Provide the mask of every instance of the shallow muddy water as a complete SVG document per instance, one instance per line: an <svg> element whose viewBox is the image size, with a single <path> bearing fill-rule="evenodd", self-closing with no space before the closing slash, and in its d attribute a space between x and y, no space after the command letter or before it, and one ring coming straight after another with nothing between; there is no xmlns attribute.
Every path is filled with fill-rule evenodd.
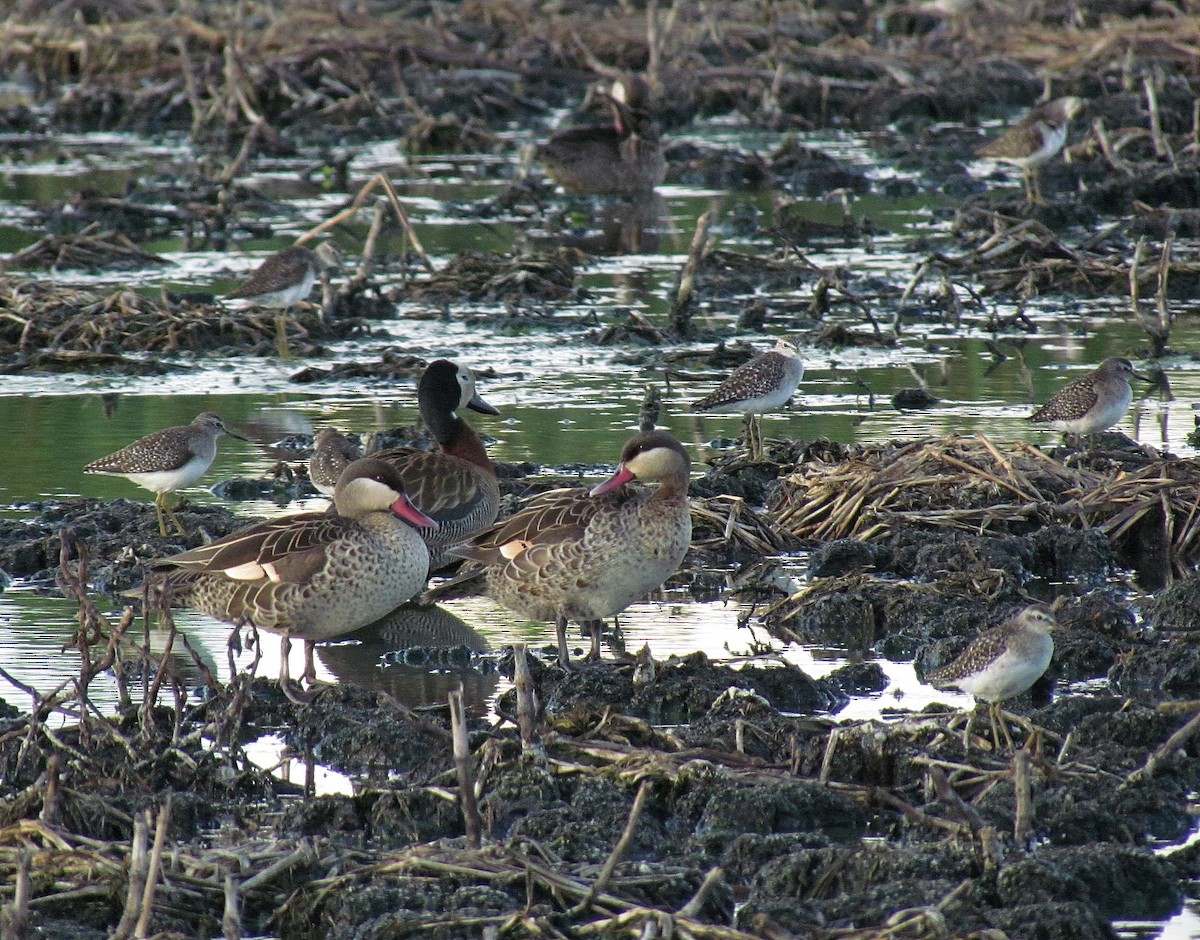
<svg viewBox="0 0 1200 940"><path fill-rule="evenodd" d="M720 370L689 369L667 381L661 368L630 364L629 346L601 347L585 340L595 326L620 321L629 309L665 326L670 292L698 214L719 201L723 220L769 208L763 194L662 187L662 239L655 254L596 256L580 271L586 294L579 305L555 304L555 329L513 324L500 306L455 307L446 321L424 305L401 303L396 319L371 322L371 336L332 346L330 360L373 361L387 348L428 358L446 355L497 374L480 382L482 393L503 415L470 418L496 458L562 469L608 466L635 425L645 385L654 382L664 393L660 423L691 444L698 459L739 436L739 416L692 416L686 407L720 378ZM0 388L0 423L20 445L0 448L0 513L19 519L29 501L74 496L145 499L147 494L121 478L82 474L82 465L154 429L187 422L201 410L215 410L254 441L222 440L216 463L187 499L215 501L209 489L232 477L263 477L277 462L264 445L327 423L362 434L416 422L413 383L370 380L292 382L298 369L330 361L216 357L184 359L185 368L154 378L30 373L6 376ZM997 338L1008 359L995 362L984 311L967 306L956 324L925 315L907 317L897 346L828 349L803 343L817 323L797 315L793 296L776 295L785 313L768 317L765 336L749 332L736 336L764 349L775 332L799 334L807 371L793 408L765 420L768 437L868 442L967 432L1050 445L1058 436L1024 421L1032 406L1109 354L1135 354L1143 336L1115 302L1047 300L1026 310L1038 333ZM400 162L395 146L386 142L362 149L350 167L354 178L385 170L396 182L426 249L438 265L463 249L508 249L527 221L519 216L474 220L462 207L495 194L509 174L496 158L460 157ZM19 225L30 210L82 186L118 194L134 176L187 165L184 143L104 134L59 140L54 165L37 159L10 166L0 189L0 216L14 225L0 231L0 248L17 249L32 239ZM921 258L907 247L913 234L946 240L944 213L928 201L871 196L852 204L855 216L871 218L876 232L870 247L821 245L806 255L819 266L844 266L904 284ZM715 656L741 652L748 642L733 609L680 597L627 615L630 649L641 645L640 624L657 655L701 649ZM187 252L167 242L150 245L175 263L160 269L94 275L64 270L53 275L77 284L225 291L275 243L257 241L228 251ZM1119 427L1139 441L1183 455L1193 452L1183 438L1196 427L1191 402L1200 397L1200 367L1183 358L1164 361L1176 399L1140 401ZM265 216L282 240L328 217L345 197L296 182L303 160L262 164L249 183L280 200L278 214ZM0 641L0 667L22 666L34 634L44 659L70 630L71 611L19 588L4 595L4 628L14 639ZM549 627L518 624L488 601L462 613L496 647L520 636L536 644L550 637ZM769 150L779 137L716 121L694 133L699 141ZM846 161L886 175L854 135L823 135L806 142ZM752 297L703 304L693 321L698 329L729 328ZM180 623L223 663L224 626L190 613ZM897 390L924 385L941 403L926 411L901 413L889 401ZM240 502L235 511L258 516L323 505L323 501L288 501ZM1177 348L1194 347L1200 328L1184 318L1171 337ZM722 247L756 247L719 222L715 231ZM865 331L862 320L846 310L828 318ZM838 218L841 207L816 202L813 217ZM361 226L334 235L351 250ZM900 694L920 697L915 684L900 682ZM350 672L361 682L371 669ZM797 283L796 298L811 288Z"/></svg>
<svg viewBox="0 0 1200 940"><path fill-rule="evenodd" d="M179 610L176 635L134 620L116 668L91 680L86 704L101 720L77 722L75 697L44 723L60 734L7 733L15 810L50 827L80 834L92 899L38 896L38 916L101 924L135 866L121 857L148 800L181 829L155 915L183 935L391 935L406 922L457 936L505 922L505 931L639 930L595 891L690 936L692 916L771 937L896 923L902 909L950 933L1198 939L1196 743L1180 736L1197 674L1187 631L1195 599L1197 464L1147 454L1196 455L1200 367L1193 68L1157 58L1197 23L1185 12L1161 26L1079 6L1064 33L1050 11L991 9L928 28L873 8L722 8L719 23L677 4L662 24L629 8L506 8L397 10L363 23L365 5L340 5L328 36L260 34L238 4L233 28L265 120L247 135L233 111L205 119L191 88L161 89L204 73L201 97L239 80L237 62L186 36L175 45L184 67L147 77L170 58L161 44L115 98L91 77L103 47L86 43L88 69L38 85L16 74L17 109L0 99L0 131L0 257L96 217L168 263L131 271L3 270L1 398L0 563L43 579L0 584L0 696L43 721L29 702L78 681L77 606L55 595L53 531L67 517L85 537L98 609L115 621L123 610L114 592L174 540L153 537L150 493L81 467L147 433L213 410L251 441L222 440L214 467L181 498L249 520L327 505L289 485L279 440L330 425L365 436L418 422L413 380L423 360L444 356L473 366L498 416L466 415L502 468L507 501L525 462L558 479L600 480L637 423L648 385L662 396L657 421L688 445L696 479L694 551L668 588L624 611L604 657L651 647L656 668L530 669L543 711L517 742L506 648L519 641L552 660L553 626L527 622L482 596L399 610L371 629L316 649L317 679L335 686L306 707L235 674L278 675L279 639ZM644 31L668 148L669 184L632 203L564 199L528 160L533 142L582 118L569 67L576 54L637 63ZM292 362L272 357L270 325L220 301L266 255L334 217L376 173L391 180L439 276L432 277L390 220L366 291L342 297L335 324L296 314ZM1051 671L1012 706L1017 751L960 730L971 696L935 690L916 678L954 657L985 618L1062 594ZM763 421L795 475L733 459L742 419L689 413L732 367L718 343L766 349L780 333L797 339L807 370L794 403ZM1007 444L1058 445L1059 434L1027 423L1032 408L1112 354L1164 372L1171 391L1136 400L1115 435L1062 463ZM629 854L584 902L529 867L498 880L474 865L468 783L454 780L447 696L462 686L485 820L485 853L537 850L551 867L589 884L628 815ZM972 157L1040 93L1086 97L1067 150L1044 168L1045 206L1022 205L1017 171ZM1154 361L1126 294L1131 279L1149 311L1159 250L1170 277L1171 353ZM688 329L672 321L672 300L700 216L714 216ZM378 189L355 218L330 232L354 275ZM294 861L299 841L321 856L301 874L256 851L265 836ZM171 662L154 711L121 708L142 698L169 643ZM189 127L190 134L58 133L62 126ZM321 369L382 367L401 378L321 379ZM899 411L892 396L917 389L937 400L927 410ZM458 893L443 876L419 882L429 860L467 874ZM93 324L63 285L107 300ZM1071 39L1096 27L1080 63L1061 65ZM204 349L151 361L133 345ZM768 522L736 501L768 499L779 513ZM87 513L54 505L77 497L111 501ZM1036 58L1049 36L1063 41L1056 64ZM191 514L212 532L230 523L223 513ZM580 50L554 48L553 21ZM448 145L487 153L413 154ZM620 11L630 36L603 28ZM37 311L16 346L25 303ZM10 850L6 873L31 863Z"/></svg>

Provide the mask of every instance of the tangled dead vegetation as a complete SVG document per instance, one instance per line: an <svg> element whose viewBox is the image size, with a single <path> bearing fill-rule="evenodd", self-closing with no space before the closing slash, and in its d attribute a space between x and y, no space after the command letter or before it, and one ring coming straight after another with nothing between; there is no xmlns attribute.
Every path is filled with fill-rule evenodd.
<svg viewBox="0 0 1200 940"><path fill-rule="evenodd" d="M236 935L270 932L290 937L476 936L492 928L512 937L645 936L655 931L701 940L801 935L819 940L861 940L1003 931L1006 936L1102 937L1109 920L1167 916L1179 903L1190 863L1185 850L1165 859L1141 844L1147 836L1180 840L1190 827L1186 797L1195 779L1200 718L1193 710L1132 704L1117 697L1068 698L1028 715L1004 715L1026 744L1011 756L960 732L961 719L936 710L895 721L833 722L797 704L797 689L833 690L863 682L854 665L814 682L794 667L733 669L698 655L658 662L646 651L633 662L564 674L512 650L513 689L499 702L500 726L467 721L460 693L451 693L448 711L414 713L392 698L340 687L300 709L247 672L222 685L193 653L208 697L193 702L171 649L189 646L166 617L167 641L161 653L142 645L132 612L113 623L86 596L86 552L63 542L63 585L79 605L79 628L68 645L80 659L79 675L46 695L31 690L31 712L0 715L0 766L11 785L0 808L0 872L7 886L5 920L14 930L41 929L63 936ZM244 744L273 727L305 761L372 768L371 784L346 795L299 793L250 761ZM120 662L118 716L99 717L87 701L91 682ZM683 696L694 719L667 729L636 714L669 709ZM1044 842L1035 855L1024 849L1034 835Z"/></svg>
<svg viewBox="0 0 1200 940"><path fill-rule="evenodd" d="M96 224L77 234L61 236L50 234L6 259L0 270L16 270L34 268L42 268L54 270L71 269L95 270L100 269L134 269L170 263L163 258L143 251L123 234L111 231L100 231Z"/></svg>
<svg viewBox="0 0 1200 940"><path fill-rule="evenodd" d="M582 259L575 251L563 250L557 252L525 253L512 256L467 252L457 255L446 267L424 280L412 283L408 296L413 300L426 303L450 303L463 300L490 302L502 301L518 305L524 301L562 301L576 297L576 264Z"/></svg>
<svg viewBox="0 0 1200 940"><path fill-rule="evenodd" d="M24 368L34 367L48 356L67 354L77 358L81 354L103 356L118 353L176 353L184 351L211 351L230 348L271 353L275 345L275 312L267 309L235 310L142 295L124 287L107 292L92 288L78 288L55 282L0 278L0 355L13 357L12 364ZM287 315L289 338L297 349L308 349L314 343L343 337L360 328L358 320L341 320L327 326L319 309L300 309Z"/></svg>
<svg viewBox="0 0 1200 940"><path fill-rule="evenodd" d="M1049 524L1104 531L1124 558L1154 550L1181 572L1200 555L1200 462L1125 451L1116 458L1094 456L1086 466L1064 464L1033 445L1020 442L999 444L979 435L852 448L849 458L835 463L820 458L800 464L782 477L769 509L777 525L797 538L827 541L850 537L867 540L883 538L899 524L994 533L1023 533Z"/></svg>

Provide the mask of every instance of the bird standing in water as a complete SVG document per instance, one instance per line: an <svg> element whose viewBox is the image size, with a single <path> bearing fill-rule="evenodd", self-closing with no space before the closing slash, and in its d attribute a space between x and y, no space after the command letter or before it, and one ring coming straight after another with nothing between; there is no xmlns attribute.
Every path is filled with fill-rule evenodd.
<svg viewBox="0 0 1200 940"><path fill-rule="evenodd" d="M781 336L773 349L757 356L737 368L712 392L692 405L692 410L698 412L742 413L745 417L745 440L751 459L758 460L764 456L761 423L763 413L777 410L783 407L795 392L803 376L804 367L795 343Z"/></svg>
<svg viewBox="0 0 1200 940"><path fill-rule="evenodd" d="M1030 423L1047 425L1070 434L1077 440L1084 435L1091 435L1110 428L1122 419L1132 403L1131 378L1151 381L1136 372L1130 360L1123 357L1110 357L1093 371L1067 384L1029 417Z"/></svg>
<svg viewBox="0 0 1200 940"><path fill-rule="evenodd" d="M86 465L83 472L122 476L156 494L155 505L160 534L166 536L168 532L164 516L169 517L181 536L187 533L170 507L168 499L170 493L190 485L202 476L214 460L218 437L229 436L244 441L249 440L228 428L218 415L206 412L199 415L189 424L152 432L121 449Z"/></svg>
<svg viewBox="0 0 1200 940"><path fill-rule="evenodd" d="M976 156L1010 163L1020 168L1026 201L1031 204L1042 203L1038 174L1041 166L1047 163L1062 150L1066 140L1068 125L1082 110L1083 100L1072 95L1051 100L1032 109L1020 120L997 138L976 149Z"/></svg>
<svg viewBox="0 0 1200 940"><path fill-rule="evenodd" d="M305 640L305 679L314 680L313 645L376 621L416 594L425 583L429 553L415 527L436 527L436 523L413 506L404 493L400 472L383 461L365 457L348 465L341 473L334 494L336 513L304 512L255 524L207 545L153 562L147 583L162 586L169 604L189 606L236 625L247 625L281 634L283 653L280 678L286 695L303 701L292 689L288 671L288 654L292 638ZM127 593L139 597L144 586Z"/></svg>
<svg viewBox="0 0 1200 940"><path fill-rule="evenodd" d="M604 618L614 616L658 587L679 568L691 541L691 521L687 493L691 459L681 443L665 431L656 430L636 434L625 443L617 471L610 479L592 488L555 491L533 499L527 507L450 552L486 568L488 591L495 600L524 617L555 622L560 665L570 667L565 628L572 619L592 630L592 658L599 656L599 633ZM635 481L659 481L654 491L628 485Z"/></svg>
<svg viewBox="0 0 1200 940"><path fill-rule="evenodd" d="M553 180L571 195L635 195L648 193L664 181L666 166L658 125L646 109L650 93L649 85L641 76L627 75L614 80L609 93L599 93L608 99L612 117L612 122L573 127L557 132L538 148L536 154Z"/></svg>

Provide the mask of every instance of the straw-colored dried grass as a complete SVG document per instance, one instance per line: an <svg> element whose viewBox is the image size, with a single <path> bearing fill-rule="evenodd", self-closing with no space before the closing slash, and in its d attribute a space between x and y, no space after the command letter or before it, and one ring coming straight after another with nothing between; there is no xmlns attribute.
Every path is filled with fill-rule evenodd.
<svg viewBox="0 0 1200 940"><path fill-rule="evenodd" d="M1103 530L1119 553L1156 544L1176 567L1200 556L1200 461L1150 456L1133 469L1113 461L1102 469L1069 467L1033 445L1021 442L995 443L982 435L863 447L848 460L834 465L814 460L797 467L782 480L769 509L778 525L796 538L826 540L853 537L866 540L883 538L900 525L960 529L973 532L1014 533L1054 524Z"/></svg>

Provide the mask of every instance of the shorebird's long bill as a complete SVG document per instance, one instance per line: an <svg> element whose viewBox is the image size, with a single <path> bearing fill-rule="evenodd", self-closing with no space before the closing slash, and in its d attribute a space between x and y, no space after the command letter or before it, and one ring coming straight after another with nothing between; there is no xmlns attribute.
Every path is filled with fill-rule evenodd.
<svg viewBox="0 0 1200 940"><path fill-rule="evenodd" d="M596 486L590 491L589 495L593 497L616 490L635 479L635 475L622 464L611 478Z"/></svg>
<svg viewBox="0 0 1200 940"><path fill-rule="evenodd" d="M251 443L251 439L226 427L225 432L227 436L246 442Z"/></svg>
<svg viewBox="0 0 1200 940"><path fill-rule="evenodd" d="M391 506L390 510L397 516L403 519L415 527L437 529L439 526L438 522L422 512L405 496L401 495Z"/></svg>
<svg viewBox="0 0 1200 940"><path fill-rule="evenodd" d="M477 393L467 402L467 407L479 413L495 416L501 414L495 407L488 403Z"/></svg>

